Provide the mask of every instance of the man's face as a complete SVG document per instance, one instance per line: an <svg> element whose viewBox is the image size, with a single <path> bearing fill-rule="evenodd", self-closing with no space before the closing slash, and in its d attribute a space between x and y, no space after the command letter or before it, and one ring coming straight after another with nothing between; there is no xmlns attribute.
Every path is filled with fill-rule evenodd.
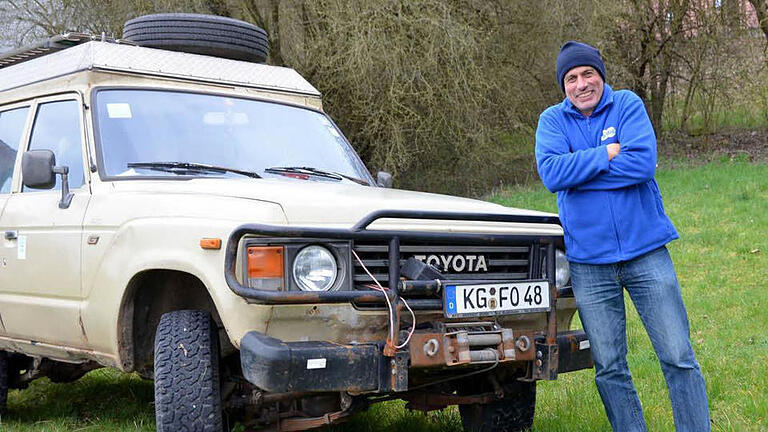
<svg viewBox="0 0 768 432"><path fill-rule="evenodd" d="M578 109L586 116L590 116L602 97L604 84L602 79L598 72L591 66L580 66L569 70L564 77L564 86L566 95L573 105Z"/></svg>

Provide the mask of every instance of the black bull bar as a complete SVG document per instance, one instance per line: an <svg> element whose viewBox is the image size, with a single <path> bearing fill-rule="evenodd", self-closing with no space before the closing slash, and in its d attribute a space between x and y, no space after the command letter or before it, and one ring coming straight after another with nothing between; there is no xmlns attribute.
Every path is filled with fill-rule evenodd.
<svg viewBox="0 0 768 432"><path fill-rule="evenodd" d="M225 275L227 284L237 294L255 303L272 305L285 304L343 303L356 301L377 303L384 302L384 295L377 291L344 291L312 292L298 291L286 292L254 289L243 285L238 281L235 272L237 250L241 238L249 234L263 236L298 238L315 238L349 240L384 240L388 242L389 266L389 281L398 281L400 275L399 260L400 256L399 249L400 240L442 240L457 244L471 244L484 243L498 245L547 245L547 274L551 289L555 289L554 276L555 244L562 240L562 236L538 236L511 234L454 233L383 230L367 230L368 226L378 219L460 220L465 221L521 223L560 225L559 217L553 216L536 216L442 212L381 210L370 213L350 229L334 229L255 224L245 224L236 228L228 238L225 260ZM398 296L398 290L391 289L389 295L392 300Z"/></svg>
<svg viewBox="0 0 768 432"><path fill-rule="evenodd" d="M369 226L378 219L408 219L518 223L550 225L560 225L559 217L553 216L490 214L452 212L380 210L370 213L349 229L337 229L256 224L244 224L234 229L227 242L225 260L225 276L227 284L235 293L253 303L271 305L333 303L351 303L382 304L386 302L384 293L377 291L361 291L357 290L321 292L292 291L288 292L253 289L240 283L235 272L238 246L244 236L249 235L294 238L305 238L339 240L375 240L388 242L388 278L390 282L400 280L400 241L447 241L453 244L527 245L532 247L532 268L540 270L540 249L546 246L546 278L549 282L550 296L545 343L542 347L545 356L555 361L546 362L538 377L551 380L557 373L557 334L556 313L557 289L555 281L555 246L562 242L562 235L535 235L437 232L387 230L368 230ZM391 319L395 324L394 335L399 334L401 303L399 299L402 292L408 289L406 285L396 284L386 292L391 303L398 306L390 309ZM392 358L395 354L391 346L384 353Z"/></svg>

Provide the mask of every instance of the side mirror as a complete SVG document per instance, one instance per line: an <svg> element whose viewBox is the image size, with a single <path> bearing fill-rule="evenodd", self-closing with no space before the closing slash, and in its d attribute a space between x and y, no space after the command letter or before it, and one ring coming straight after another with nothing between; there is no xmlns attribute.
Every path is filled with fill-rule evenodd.
<svg viewBox="0 0 768 432"><path fill-rule="evenodd" d="M53 171L55 164L55 154L50 150L31 150L26 152L22 156L22 177L24 186L33 189L50 189L54 187L55 183L55 174Z"/></svg>
<svg viewBox="0 0 768 432"><path fill-rule="evenodd" d="M377 185L381 187L388 188L393 188L393 178L391 174L387 172L381 171L377 173L376 180Z"/></svg>
<svg viewBox="0 0 768 432"><path fill-rule="evenodd" d="M55 174L61 175L62 183L62 195L59 204L59 208L65 209L70 206L73 194L69 192L68 179L68 166L55 166L55 155L51 150L43 149L41 150L29 150L22 155L22 179L24 186L34 189L50 189L55 186Z"/></svg>

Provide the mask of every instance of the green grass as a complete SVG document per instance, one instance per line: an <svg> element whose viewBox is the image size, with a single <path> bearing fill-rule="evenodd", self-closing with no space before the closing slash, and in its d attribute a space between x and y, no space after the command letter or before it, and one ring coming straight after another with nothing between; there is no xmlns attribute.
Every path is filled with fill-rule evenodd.
<svg viewBox="0 0 768 432"><path fill-rule="evenodd" d="M9 395L8 411L0 424L0 431L38 431L42 432L107 431L155 431L153 403L154 390L151 382L145 381L133 374L129 375L110 369L100 369L91 372L76 382L64 384L51 383L46 377L32 382L28 389L11 391Z"/></svg>
<svg viewBox="0 0 768 432"><path fill-rule="evenodd" d="M712 98L710 93L705 99L699 95L694 97L688 110L688 116L685 131L692 135L699 135L740 129L745 130L763 129L768 125L768 86L752 87L742 95L732 95L730 101L725 101L720 98ZM667 131L683 130L682 123L684 104L681 97L670 96L666 104L662 121L662 128Z"/></svg>
<svg viewBox="0 0 768 432"><path fill-rule="evenodd" d="M658 172L657 178L664 196L666 209L682 237L669 245L688 309L694 347L706 379L714 431L768 431L768 291L765 280L768 269L768 166L751 164L738 160ZM572 374L556 382L541 384L535 431L609 431L593 382L593 371ZM647 336L633 308L628 305L629 362L644 408L650 431L673 431L672 417L663 377ZM507 205L556 211L555 198L540 186L514 189L492 196L493 200Z"/></svg>
<svg viewBox="0 0 768 432"><path fill-rule="evenodd" d="M658 177L668 213L677 226L682 238L668 245L677 269L690 319L694 347L706 379L715 431L768 431L768 285L768 166L738 160L660 171ZM151 384L133 376L107 370L97 370L72 384L54 384L45 379L34 382L27 390L10 392L9 411L0 425L0 431L154 431ZM560 376L556 382L539 382L535 432L610 431L593 381L594 373L588 370ZM672 417L663 377L648 339L633 308L628 306L629 362L651 431L673 431ZM461 424L456 408L425 415L406 411L400 401L377 405L331 431L461 431ZM555 198L538 185L506 189L488 198L510 206L555 211Z"/></svg>

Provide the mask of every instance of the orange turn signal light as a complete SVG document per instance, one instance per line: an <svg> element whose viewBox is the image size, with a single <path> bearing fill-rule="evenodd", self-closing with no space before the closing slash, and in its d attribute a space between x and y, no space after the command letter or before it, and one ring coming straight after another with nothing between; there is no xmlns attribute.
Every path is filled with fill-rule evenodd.
<svg viewBox="0 0 768 432"><path fill-rule="evenodd" d="M208 249L217 250L221 249L221 246L222 242L220 238L202 238L200 241L200 247L203 249Z"/></svg>
<svg viewBox="0 0 768 432"><path fill-rule="evenodd" d="M247 249L248 278L282 278L284 274L284 246L254 246Z"/></svg>

